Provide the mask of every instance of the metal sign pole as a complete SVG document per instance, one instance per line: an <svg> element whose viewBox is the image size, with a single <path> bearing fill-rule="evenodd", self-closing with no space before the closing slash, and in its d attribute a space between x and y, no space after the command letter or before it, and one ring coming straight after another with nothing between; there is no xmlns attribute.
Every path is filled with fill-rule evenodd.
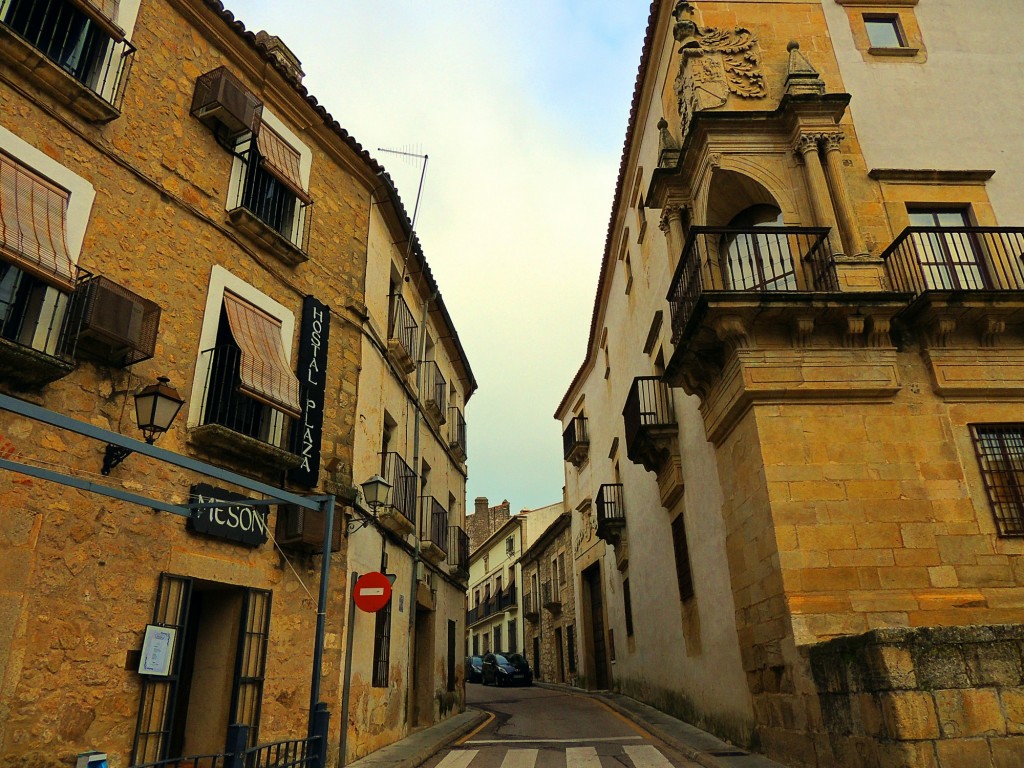
<svg viewBox="0 0 1024 768"><path fill-rule="evenodd" d="M309 717L309 729L312 734L317 704L320 698L320 680L322 673L322 662L325 632L326 610L330 571L330 562L333 534L333 525L335 513L335 496L329 495L321 501L321 507L324 518L324 533L322 558L312 670Z"/></svg>
<svg viewBox="0 0 1024 768"><path fill-rule="evenodd" d="M346 765L347 753L347 739L352 669L352 658L354 641L355 619L355 586L360 574L356 572L351 572L348 594L348 601L346 647L343 678L340 743L338 768L342 768Z"/></svg>

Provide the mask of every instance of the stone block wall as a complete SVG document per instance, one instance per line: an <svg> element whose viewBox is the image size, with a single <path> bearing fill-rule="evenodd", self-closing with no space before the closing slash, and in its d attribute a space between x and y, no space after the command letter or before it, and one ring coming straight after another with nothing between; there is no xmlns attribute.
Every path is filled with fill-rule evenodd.
<svg viewBox="0 0 1024 768"><path fill-rule="evenodd" d="M470 553L474 552L482 543L511 518L510 502L506 500L495 506L488 506L488 500L485 496L475 498L474 513L466 516L465 523L470 542Z"/></svg>
<svg viewBox="0 0 1024 768"><path fill-rule="evenodd" d="M1024 763L1024 625L990 625L957 627L880 629L811 646L808 655L828 741L819 744L832 752L835 763L818 762L861 768L963 766L973 768L1016 768Z"/></svg>

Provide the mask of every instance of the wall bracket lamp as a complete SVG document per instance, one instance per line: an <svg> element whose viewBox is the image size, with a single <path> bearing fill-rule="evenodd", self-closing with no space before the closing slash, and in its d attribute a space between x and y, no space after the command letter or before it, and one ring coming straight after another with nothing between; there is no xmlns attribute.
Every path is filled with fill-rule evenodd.
<svg viewBox="0 0 1024 768"><path fill-rule="evenodd" d="M162 376L157 378L157 383L148 385L135 394L136 415L137 425L142 432L146 443L152 445L158 437L169 429L181 408L184 402L176 390L169 385L169 378ZM131 449L108 443L105 450L103 464L101 471L103 475L107 475L126 458L133 453Z"/></svg>
<svg viewBox="0 0 1024 768"><path fill-rule="evenodd" d="M387 505L388 492L394 487L378 474L376 474L360 485L364 499L373 515L365 515L359 520L353 520L348 523L346 531L350 533L368 525L376 516L379 508Z"/></svg>

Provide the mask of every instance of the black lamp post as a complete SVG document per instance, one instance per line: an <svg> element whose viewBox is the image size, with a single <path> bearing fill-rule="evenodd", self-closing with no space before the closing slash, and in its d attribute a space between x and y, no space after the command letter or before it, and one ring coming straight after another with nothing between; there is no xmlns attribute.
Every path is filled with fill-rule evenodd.
<svg viewBox="0 0 1024 768"><path fill-rule="evenodd" d="M393 486L377 473L360 485L363 497L372 514L363 516L361 520L351 520L347 526L347 533L351 533L369 524L376 515L379 508L388 504L388 494Z"/></svg>
<svg viewBox="0 0 1024 768"><path fill-rule="evenodd" d="M157 378L157 383L148 385L134 395L136 407L137 425L142 432L146 443L152 445L158 437L169 429L181 408L184 402L176 390L169 385L169 378L162 376ZM131 449L108 443L104 455L102 474L107 475L129 455L134 452Z"/></svg>

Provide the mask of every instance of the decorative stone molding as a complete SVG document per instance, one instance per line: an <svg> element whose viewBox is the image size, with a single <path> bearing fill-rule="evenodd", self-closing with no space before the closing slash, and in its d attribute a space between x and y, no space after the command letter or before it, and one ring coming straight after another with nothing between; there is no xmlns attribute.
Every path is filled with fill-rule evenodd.
<svg viewBox="0 0 1024 768"><path fill-rule="evenodd" d="M893 346L892 339L890 334L891 328L891 319L888 317L878 317L872 316L868 318L867 343L868 347L877 349L884 348L889 348Z"/></svg>
<svg viewBox="0 0 1024 768"><path fill-rule="evenodd" d="M983 347L996 347L998 339L1006 332L1006 321L1001 318L994 318L990 317L985 322L980 341Z"/></svg>
<svg viewBox="0 0 1024 768"><path fill-rule="evenodd" d="M866 318L862 315L859 314L846 317L846 331L844 337L844 345L849 348L861 346L864 335L866 324Z"/></svg>
<svg viewBox="0 0 1024 768"><path fill-rule="evenodd" d="M690 2L679 2L673 12L677 21L673 29L674 39L681 44L679 70L674 84L681 121L681 134L685 137L690 122L696 112L721 108L727 104L731 94L744 99L765 98L768 94L757 50L757 38L748 30L739 26L729 30L700 27L696 20L696 10Z"/></svg>
<svg viewBox="0 0 1024 768"><path fill-rule="evenodd" d="M750 347L749 326L745 319L737 315L725 315L715 319L712 326L716 334L728 349L746 349Z"/></svg>
<svg viewBox="0 0 1024 768"><path fill-rule="evenodd" d="M804 347L808 346L814 331L815 321L813 317L796 317L793 322L793 347Z"/></svg>
<svg viewBox="0 0 1024 768"><path fill-rule="evenodd" d="M678 161L680 149L679 143L669 130L667 120L662 116L657 125L659 132L659 160L658 165L662 168L671 168L675 166Z"/></svg>
<svg viewBox="0 0 1024 768"><path fill-rule="evenodd" d="M799 43L795 41L790 41L787 46L790 55L784 90L785 95L802 94L824 95L826 91L825 83L820 77L818 72L804 55L799 51Z"/></svg>
<svg viewBox="0 0 1024 768"><path fill-rule="evenodd" d="M812 153L817 154L819 146L825 135L821 133L804 133L800 133L793 146L795 151L799 157L805 157Z"/></svg>

